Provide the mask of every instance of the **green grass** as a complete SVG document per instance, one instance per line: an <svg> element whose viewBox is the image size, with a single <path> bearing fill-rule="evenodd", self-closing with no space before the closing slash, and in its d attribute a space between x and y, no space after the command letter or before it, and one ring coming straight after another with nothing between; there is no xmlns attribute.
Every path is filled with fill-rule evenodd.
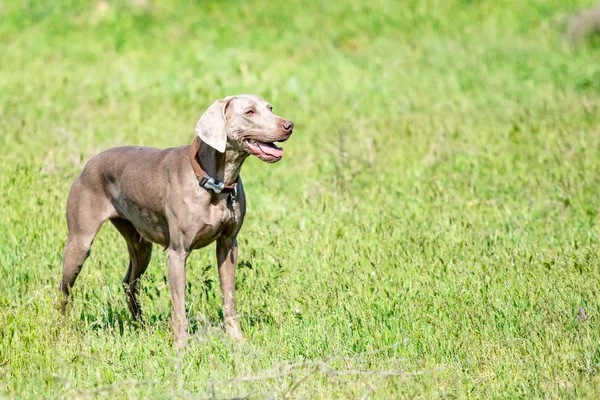
<svg viewBox="0 0 600 400"><path fill-rule="evenodd" d="M473 1L367 1L274 3L265 1L152 2L152 7L74 0L58 2L0 1L0 397L261 398L407 398L594 398L600 390L600 122L599 49L591 43L572 49L563 38L563 18L593 4L592 0ZM247 341L233 344L221 330L221 301L213 247L194 252L188 263L187 305L192 334L189 347L179 354L173 350L165 256L158 246L143 282L142 300L148 324L140 329L131 323L120 284L128 260L125 243L109 223L101 230L75 289L73 304L63 327L53 306L66 234L65 204L69 186L91 155L115 145L136 144L170 148L192 141L196 120L215 99L237 93L258 93L274 104L276 112L297 123L283 160L272 166L251 158L242 169L248 200L248 214L239 239L238 308Z"/></svg>

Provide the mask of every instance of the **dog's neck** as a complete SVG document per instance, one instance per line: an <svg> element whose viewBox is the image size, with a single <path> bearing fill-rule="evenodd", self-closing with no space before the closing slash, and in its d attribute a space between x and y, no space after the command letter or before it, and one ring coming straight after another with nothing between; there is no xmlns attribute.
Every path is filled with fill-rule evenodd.
<svg viewBox="0 0 600 400"><path fill-rule="evenodd" d="M197 136L191 146L197 147L196 160L202 169L211 177L225 183L225 185L231 185L237 181L242 165L248 155L246 152L241 152L231 148L228 143L225 153L221 153L203 142Z"/></svg>

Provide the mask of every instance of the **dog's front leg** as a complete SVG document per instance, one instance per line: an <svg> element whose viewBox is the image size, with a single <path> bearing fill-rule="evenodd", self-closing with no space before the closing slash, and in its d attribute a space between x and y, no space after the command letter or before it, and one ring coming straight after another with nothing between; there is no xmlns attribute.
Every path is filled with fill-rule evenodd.
<svg viewBox="0 0 600 400"><path fill-rule="evenodd" d="M168 265L168 275L170 294L173 307L172 318L172 324L175 336L175 340L174 345L176 349L182 349L187 345L188 339L188 325L186 316L185 303L186 273L186 261L189 254L187 252L170 248L168 251L167 261Z"/></svg>
<svg viewBox="0 0 600 400"><path fill-rule="evenodd" d="M237 239L225 238L218 238L217 245L217 258L219 269L219 276L223 299L223 310L225 329L228 335L234 339L239 340L244 339L239 325L238 318L235 308L235 276L238 253Z"/></svg>

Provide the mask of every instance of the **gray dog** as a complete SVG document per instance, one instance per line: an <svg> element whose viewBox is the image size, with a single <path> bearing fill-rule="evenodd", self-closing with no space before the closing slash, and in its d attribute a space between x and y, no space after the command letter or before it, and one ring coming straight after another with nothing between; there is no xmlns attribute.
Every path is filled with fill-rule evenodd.
<svg viewBox="0 0 600 400"><path fill-rule="evenodd" d="M172 323L175 335L175 346L182 349L187 343L188 337L184 298L185 294L186 261L192 250L204 247L215 241L221 289L223 294L224 320L226 332L234 339L243 339L234 305L235 291L235 272L238 253L237 235L242 225L246 210L245 194L239 173L243 163L249 155L254 155L266 162L275 163L283 157L283 150L274 144L288 139L292 133L294 123L272 113L272 106L258 95L239 95L217 100L201 117L196 127L197 135L191 145L162 150L153 148L129 146L110 149L93 157L73 183L67 201L68 238L64 249L62 279L58 289L61 300L61 313L65 313L69 293L89 253L94 237L108 218L126 240L130 257L129 266L123 281L128 306L135 320L141 321L142 314L138 297L139 279L145 271L150 261L153 243L161 244L168 253L168 281L173 308Z"/></svg>

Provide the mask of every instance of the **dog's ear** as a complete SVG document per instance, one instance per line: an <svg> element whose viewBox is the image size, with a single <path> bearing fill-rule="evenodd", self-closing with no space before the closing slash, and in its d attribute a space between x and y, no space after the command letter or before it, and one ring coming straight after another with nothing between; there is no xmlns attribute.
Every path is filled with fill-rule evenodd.
<svg viewBox="0 0 600 400"><path fill-rule="evenodd" d="M225 112L231 101L232 97L218 100L213 103L200 118L196 126L196 132L201 140L218 151L224 154L226 147L227 140L226 121L227 123Z"/></svg>

